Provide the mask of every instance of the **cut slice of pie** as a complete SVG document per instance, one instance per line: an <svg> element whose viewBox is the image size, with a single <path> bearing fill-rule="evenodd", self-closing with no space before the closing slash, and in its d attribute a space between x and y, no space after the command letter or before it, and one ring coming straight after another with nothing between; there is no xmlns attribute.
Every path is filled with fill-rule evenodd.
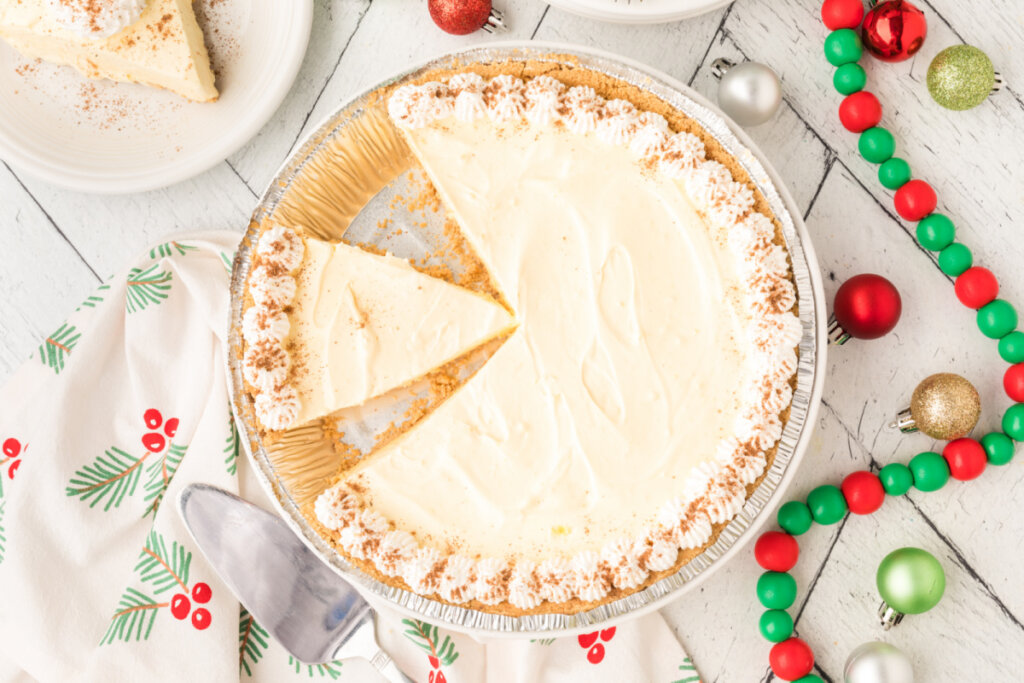
<svg viewBox="0 0 1024 683"><path fill-rule="evenodd" d="M202 31L196 20L191 0L149 0L138 19L109 37L94 37L88 34L98 12L113 12L106 5L115 5L115 0L66 0L62 12L71 14L64 18L82 29L77 32L60 20L51 7L62 0L16 0L0 3L0 36L26 56L73 67L89 78L142 84L169 90L195 102L210 102L219 98Z"/></svg>
<svg viewBox="0 0 1024 683"><path fill-rule="evenodd" d="M253 304L244 312L242 329L246 348L243 367L246 381L255 389L257 410L267 429L280 430L298 426L344 408L357 405L417 379L511 329L515 323L506 309L487 297L416 270L408 261L385 254L377 254L343 243L328 243L278 227L264 232L256 248L258 258L249 283Z"/></svg>

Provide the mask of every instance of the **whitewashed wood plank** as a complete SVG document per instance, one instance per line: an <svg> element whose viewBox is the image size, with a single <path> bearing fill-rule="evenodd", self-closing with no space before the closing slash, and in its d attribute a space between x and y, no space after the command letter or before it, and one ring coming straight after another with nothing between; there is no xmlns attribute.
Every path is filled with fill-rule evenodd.
<svg viewBox="0 0 1024 683"><path fill-rule="evenodd" d="M39 342L59 326L67 314L99 284L99 279L53 225L45 214L5 165L0 164L0 242L4 245L3 264L0 273L0 326L0 383L37 348Z"/></svg>

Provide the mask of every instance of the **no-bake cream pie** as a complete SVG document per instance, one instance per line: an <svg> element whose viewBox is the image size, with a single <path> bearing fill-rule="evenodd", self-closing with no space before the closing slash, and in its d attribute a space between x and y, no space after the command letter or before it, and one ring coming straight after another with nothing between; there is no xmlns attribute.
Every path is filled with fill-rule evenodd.
<svg viewBox="0 0 1024 683"><path fill-rule="evenodd" d="M790 404L801 333L786 248L773 219L735 160L713 143L706 150L697 124L641 90L586 70L567 66L531 74L516 64L430 73L431 80L400 86L389 94L387 110L514 316L514 327L483 367L424 418L341 472L313 506L314 523L350 562L385 583L457 605L506 614L580 611L641 589L688 562L739 512L773 456Z"/></svg>
<svg viewBox="0 0 1024 683"><path fill-rule="evenodd" d="M25 56L73 67L89 78L143 84L166 89L197 102L213 102L218 96L202 31L196 20L191 0L3 0L0 4L0 36Z"/></svg>

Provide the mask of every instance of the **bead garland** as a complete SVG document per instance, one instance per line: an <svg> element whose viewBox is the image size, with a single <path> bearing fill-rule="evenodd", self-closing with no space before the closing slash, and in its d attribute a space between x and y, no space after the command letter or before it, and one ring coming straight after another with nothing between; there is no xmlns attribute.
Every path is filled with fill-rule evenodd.
<svg viewBox="0 0 1024 683"><path fill-rule="evenodd" d="M977 311L977 327L987 337L998 341L998 354L1010 366L1004 376L1004 390L1014 403L1001 418L1002 431L989 433L978 440L963 438L948 442L941 454L927 451L916 455L907 464L891 463L878 472L858 471L847 476L839 487L824 484L809 492L806 502L791 500L780 507L776 517L782 531L766 531L755 544L755 559L765 571L757 582L757 598L766 609L758 624L763 637L773 644L769 657L772 670L779 679L801 683L824 683L813 673L814 659L810 645L793 635L793 620L786 610L796 602L796 580L788 573L798 561L799 547L795 537L807 532L815 522L826 526L839 522L848 512L861 516L880 509L886 496L902 496L912 488L926 492L940 490L949 480L968 481L980 476L987 465L1005 466L1013 458L1016 442L1024 441L1024 332L1017 330L1018 316L1012 304L998 298L999 283L990 270L973 265L973 255L967 246L955 241L955 225L945 214L935 213L938 195L926 181L913 179L908 162L895 156L895 140L891 132L880 126L883 108L875 95L865 90L866 74L858 63L864 50L857 30L865 14L861 0L824 0L821 19L831 31L824 43L825 58L836 68L832 84L844 98L838 110L843 128L860 135L857 149L867 161L879 165L878 178L881 185L893 191L896 212L907 221L918 222L915 235L922 247L937 253L941 272L955 278L955 295L966 306Z"/></svg>

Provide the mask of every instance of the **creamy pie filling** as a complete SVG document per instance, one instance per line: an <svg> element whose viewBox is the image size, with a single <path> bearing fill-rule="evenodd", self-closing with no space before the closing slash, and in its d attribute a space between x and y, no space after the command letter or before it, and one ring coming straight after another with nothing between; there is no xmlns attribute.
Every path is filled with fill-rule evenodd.
<svg viewBox="0 0 1024 683"><path fill-rule="evenodd" d="M782 430L778 413L788 407L800 328L785 250L774 243L774 223L752 210L754 194L719 163L706 160L701 142L687 132L673 135L664 119L621 100L605 101L587 87L570 88L545 75L527 82L505 75L488 81L467 72L442 83L406 86L393 93L389 110L517 316L519 327L476 376L423 421L361 463L317 500L316 514L348 554L407 584L414 591L454 602L509 603L530 610L544 601L601 600L613 589L634 589L652 573L673 567L680 549L698 547L710 538L712 524L728 521L738 512Z"/></svg>

